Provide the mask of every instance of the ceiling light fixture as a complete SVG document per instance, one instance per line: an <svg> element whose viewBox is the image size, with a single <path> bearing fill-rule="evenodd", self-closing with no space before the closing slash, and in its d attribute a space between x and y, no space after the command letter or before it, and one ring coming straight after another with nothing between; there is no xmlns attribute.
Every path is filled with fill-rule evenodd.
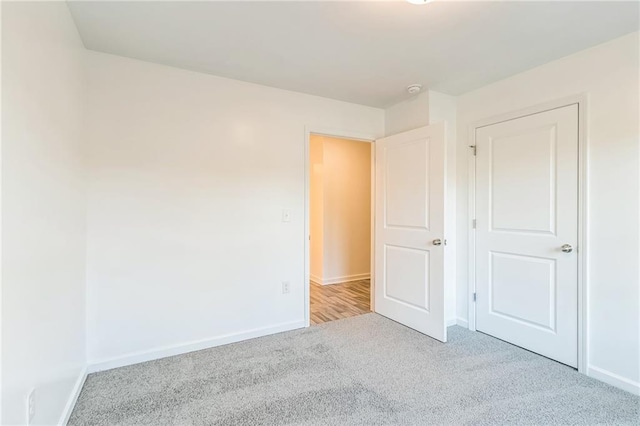
<svg viewBox="0 0 640 426"><path fill-rule="evenodd" d="M412 95L415 94L419 93L422 89L422 85L418 84L412 84L408 86L407 87L407 92Z"/></svg>
<svg viewBox="0 0 640 426"><path fill-rule="evenodd" d="M432 1L433 0L407 0L408 2L412 4L421 5L426 4Z"/></svg>

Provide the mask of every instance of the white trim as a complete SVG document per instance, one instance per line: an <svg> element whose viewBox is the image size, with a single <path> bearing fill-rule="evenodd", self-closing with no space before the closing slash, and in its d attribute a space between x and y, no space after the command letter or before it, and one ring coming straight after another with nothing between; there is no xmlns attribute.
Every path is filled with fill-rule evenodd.
<svg viewBox="0 0 640 426"><path fill-rule="evenodd" d="M310 281L320 285L323 285L323 281L322 278L315 276L317 275L311 274L310 275Z"/></svg>
<svg viewBox="0 0 640 426"><path fill-rule="evenodd" d="M448 327L456 325L461 327L468 328L468 321L459 317L455 318L451 318L446 320L446 326Z"/></svg>
<svg viewBox="0 0 640 426"><path fill-rule="evenodd" d="M587 239L588 219L587 215L588 199L588 180L587 176L588 154L588 93L571 96L480 120L469 126L469 145L476 145L475 134L477 128L575 104L578 104L578 196L578 334L578 372L589 375L588 368L588 319L587 315L588 299L588 273L587 266L588 254ZM472 226L472 222L475 217L475 156L469 155L468 191L469 195L469 223L467 224L469 248L468 267L468 329L476 331L476 311L473 296L475 289L475 231Z"/></svg>
<svg viewBox="0 0 640 426"><path fill-rule="evenodd" d="M310 249L309 245L310 225L310 169L310 138L312 134L362 141L372 143L376 141L376 136L363 134L358 132L329 128L318 126L306 125L304 131L304 195L305 199L304 206L304 274L303 278L304 286L303 299L304 307L304 319L305 327L310 327ZM374 239L373 226L372 224L371 243L371 259L374 260ZM375 279L373 272L371 272L371 295L374 291ZM371 201L372 213L372 222L374 219L374 201L373 197ZM371 181L372 191L372 195L374 188L374 180ZM374 150L372 150L372 165L374 165L373 160ZM372 177L374 171L372 167ZM373 271L373 262L371 265ZM373 311L373 305L371 307Z"/></svg>
<svg viewBox="0 0 640 426"><path fill-rule="evenodd" d="M468 329L471 331L476 331L476 315L475 302L472 297L476 290L475 263L475 230L472 225L475 219L475 203L476 199L475 194L476 155L468 155L468 221L467 225L468 233L468 257L467 261L468 287L467 301L468 309ZM468 142L470 146L466 149L473 150L472 146L475 146L475 131L477 124L469 127L469 135Z"/></svg>
<svg viewBox="0 0 640 426"><path fill-rule="evenodd" d="M371 184L370 205L371 209L370 216L371 214L370 227L370 273L370 310L375 313L375 291L373 291L375 287L375 278L374 274L375 262L375 226L376 222L375 207L376 181L376 151L374 142L371 146L371 162L370 169L371 173L370 180Z"/></svg>
<svg viewBox="0 0 640 426"><path fill-rule="evenodd" d="M61 415L58 425L66 426L69 420L77 401L86 380L88 374L88 370L85 366L81 371L78 377L71 393Z"/></svg>
<svg viewBox="0 0 640 426"><path fill-rule="evenodd" d="M587 375L593 378L636 395L640 396L640 383L629 379L601 368L590 365L587 369Z"/></svg>
<svg viewBox="0 0 640 426"><path fill-rule="evenodd" d="M468 328L469 328L469 324L468 320L465 319L460 317L457 317L456 322L457 325L461 327Z"/></svg>
<svg viewBox="0 0 640 426"><path fill-rule="evenodd" d="M587 309L589 305L588 266L588 185L589 187L587 168L589 163L588 140L588 94L584 94L574 97L578 105L578 131L579 135L578 170L579 175L578 186L578 299L578 371L584 374L588 374L588 313Z"/></svg>
<svg viewBox="0 0 640 426"><path fill-rule="evenodd" d="M246 340L301 328L305 327L304 321L294 321L256 329L208 338L142 351L134 352L122 356L92 361L89 363L88 372L92 373L158 359L210 348Z"/></svg>
<svg viewBox="0 0 640 426"><path fill-rule="evenodd" d="M344 283L363 280L370 279L371 275L370 273L363 273L361 274L357 274L345 276L322 279L313 275L310 276L310 280L317 284L324 285L331 285Z"/></svg>

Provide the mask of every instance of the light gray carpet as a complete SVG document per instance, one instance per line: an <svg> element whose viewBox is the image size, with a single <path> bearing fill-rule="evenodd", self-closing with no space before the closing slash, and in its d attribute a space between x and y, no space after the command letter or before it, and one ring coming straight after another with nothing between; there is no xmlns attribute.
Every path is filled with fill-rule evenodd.
<svg viewBox="0 0 640 426"><path fill-rule="evenodd" d="M563 365L485 335L456 327L449 328L449 343L443 344L376 314L368 314L304 329L94 374L88 377L70 420L69 425L326 425L518 424L640 424L640 398L589 378Z"/></svg>

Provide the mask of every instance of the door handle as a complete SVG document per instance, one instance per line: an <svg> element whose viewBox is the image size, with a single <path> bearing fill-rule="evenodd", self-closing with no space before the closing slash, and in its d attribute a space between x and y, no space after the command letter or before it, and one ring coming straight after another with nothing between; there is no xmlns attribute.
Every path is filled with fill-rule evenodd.
<svg viewBox="0 0 640 426"><path fill-rule="evenodd" d="M574 250L573 249L572 245L568 244L563 244L561 247L561 251L565 253L570 253Z"/></svg>
<svg viewBox="0 0 640 426"><path fill-rule="evenodd" d="M433 245L438 246L442 245L442 240L440 239L434 239L433 241Z"/></svg>

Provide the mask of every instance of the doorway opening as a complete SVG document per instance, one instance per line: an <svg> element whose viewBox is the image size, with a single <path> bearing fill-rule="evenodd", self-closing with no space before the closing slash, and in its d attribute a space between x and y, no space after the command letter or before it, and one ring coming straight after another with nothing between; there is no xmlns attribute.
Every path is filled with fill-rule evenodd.
<svg viewBox="0 0 640 426"><path fill-rule="evenodd" d="M371 311L372 183L372 143L364 141L310 133L309 138L309 189L309 299L310 309L309 320L312 325L364 314Z"/></svg>

